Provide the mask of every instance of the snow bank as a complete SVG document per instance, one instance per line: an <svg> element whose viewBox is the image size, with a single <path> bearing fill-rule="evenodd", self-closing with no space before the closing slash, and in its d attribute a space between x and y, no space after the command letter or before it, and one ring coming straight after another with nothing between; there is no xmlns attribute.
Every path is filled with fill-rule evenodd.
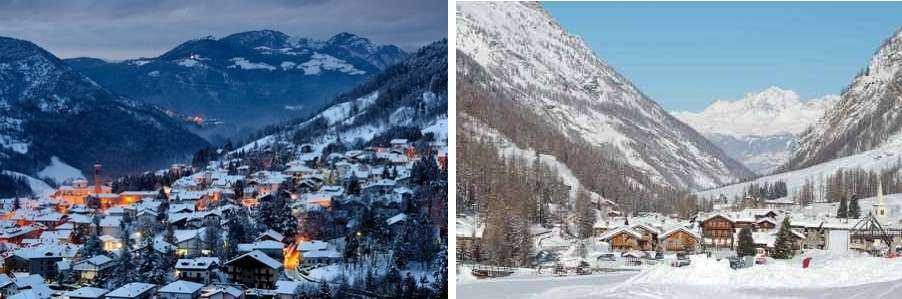
<svg viewBox="0 0 902 299"><path fill-rule="evenodd" d="M662 285L686 285L743 288L832 288L898 280L902 279L902 260L863 256L852 254L836 256L828 255L820 250L806 256L812 257L812 266L808 269L801 268L803 256L784 261L775 260L766 265L757 265L751 268L735 270L730 269L729 262L725 259L719 261L703 257L693 258L690 266L678 268L662 265L650 268L617 287L619 289L645 284Z"/></svg>

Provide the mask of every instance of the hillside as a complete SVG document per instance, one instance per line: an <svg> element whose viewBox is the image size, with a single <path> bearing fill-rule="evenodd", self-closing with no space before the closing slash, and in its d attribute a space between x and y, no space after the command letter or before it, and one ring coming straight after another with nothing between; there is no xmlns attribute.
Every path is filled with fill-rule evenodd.
<svg viewBox="0 0 902 299"><path fill-rule="evenodd" d="M207 145L203 139L187 130L180 122L171 118L155 107L116 96L93 81L73 70L54 55L27 41L4 37L0 37L0 126L0 169L35 176L42 172L52 177L53 169L63 169L70 173L78 173L66 165L70 165L84 173L92 173L94 161L103 163L105 174L110 176L130 173L144 169L156 169L169 163L186 159L196 150Z"/></svg>
<svg viewBox="0 0 902 299"><path fill-rule="evenodd" d="M866 68L852 80L849 86L844 89L837 104L831 109L808 130L802 133L797 146L793 148L790 158L782 168L786 170L799 169L843 157L860 153L877 148L898 136L902 127L902 51L902 29L884 42L875 53Z"/></svg>
<svg viewBox="0 0 902 299"><path fill-rule="evenodd" d="M669 114L603 61L580 39L566 32L538 3L468 3L459 6L458 21L458 52L472 64L464 65L463 77L469 76L469 68L485 69L485 82L473 82L509 95L522 112L532 114L549 133L559 135L576 142L583 142L605 152L608 157L627 164L638 172L644 173L655 183L677 188L692 189L710 187L730 182L751 174L745 167L733 160L695 131ZM493 127L501 124L486 115L474 115ZM471 115L474 111L464 106L463 112ZM524 147L545 147L537 144L523 144ZM530 138L535 142L542 138Z"/></svg>
<svg viewBox="0 0 902 299"><path fill-rule="evenodd" d="M409 138L413 140L421 134L431 133L435 141L447 144L447 40L434 42L420 49L401 62L390 66L363 83L333 99L331 104L308 117L284 126L272 127L258 133L259 137L236 151L270 146L284 142L295 144L313 144L320 149L328 145L343 145L376 143L386 146L391 138Z"/></svg>

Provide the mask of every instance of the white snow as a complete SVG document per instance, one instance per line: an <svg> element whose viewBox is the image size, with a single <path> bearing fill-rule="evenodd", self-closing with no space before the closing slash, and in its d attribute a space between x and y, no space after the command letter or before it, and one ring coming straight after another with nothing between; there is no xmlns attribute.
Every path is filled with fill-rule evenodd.
<svg viewBox="0 0 902 299"><path fill-rule="evenodd" d="M37 174L38 177L45 178L50 178L58 184L62 184L65 180L75 178L86 178L81 171L65 163L55 156L52 156L50 165L49 165L39 172Z"/></svg>
<svg viewBox="0 0 902 299"><path fill-rule="evenodd" d="M902 134L891 137L886 143L877 148L857 154L836 159L827 162L796 170L761 177L751 181L723 186L716 188L696 192L700 197L713 198L722 194L728 198L736 196L742 196L743 191L750 183L773 183L777 181L783 181L787 184L787 188L790 195L794 194L803 186L807 179L816 184L825 177L834 173L839 169L853 169L857 168L880 171L894 166L899 163L902 151ZM819 192L818 188L814 188Z"/></svg>
<svg viewBox="0 0 902 299"><path fill-rule="evenodd" d="M149 59L135 59L137 60L132 60L128 61L128 65L129 64L137 66L142 66L149 63L153 62L153 60Z"/></svg>
<svg viewBox="0 0 902 299"><path fill-rule="evenodd" d="M201 62L195 59L189 58L182 58L184 59L177 60L177 64L184 67L194 67L202 64Z"/></svg>
<svg viewBox="0 0 902 299"><path fill-rule="evenodd" d="M432 123L420 131L423 133L433 133L436 140L447 140L448 136L448 118L441 118L436 120Z"/></svg>
<svg viewBox="0 0 902 299"><path fill-rule="evenodd" d="M462 2L457 4L457 50L471 57L494 77L494 84L508 91L518 102L552 124L565 136L582 139L593 145L608 145L617 151L622 161L647 174L653 182L681 188L708 188L736 180L740 176L713 153L701 147L699 141L674 125L677 121L607 64L579 37L569 33L554 20L537 2ZM647 136L655 136L651 141Z"/></svg>
<svg viewBox="0 0 902 299"><path fill-rule="evenodd" d="M12 171L6 170L1 170L4 174L12 176L17 176L25 178L31 189L33 194L37 196L48 195L56 190L50 186L45 182L41 180L35 178L19 172Z"/></svg>
<svg viewBox="0 0 902 299"><path fill-rule="evenodd" d="M727 260L718 261L701 256L693 256L690 266L675 268L664 262L637 273L597 274L582 276L553 277L536 274L526 275L518 273L509 278L476 280L458 270L458 298L465 298L870 298L895 298L902 287L902 260L863 256L855 254L829 255L822 251L812 250L806 254L789 260L771 260L766 264L744 269L731 270ZM812 257L811 268L803 269L801 264L804 257Z"/></svg>
<svg viewBox="0 0 902 299"><path fill-rule="evenodd" d="M26 154L29 149L29 144L26 142L16 140L8 136L0 136L0 146L22 154Z"/></svg>
<svg viewBox="0 0 902 299"><path fill-rule="evenodd" d="M242 57L236 57L229 60L233 62L232 66L231 64L228 68L238 68L246 70L259 70L259 69L271 71L276 70L276 67L270 65L262 62L254 63L256 62L251 62Z"/></svg>
<svg viewBox="0 0 902 299"><path fill-rule="evenodd" d="M295 68L297 64L294 62L287 61L283 61L280 65L281 69L286 71Z"/></svg>
<svg viewBox="0 0 902 299"><path fill-rule="evenodd" d="M736 100L718 100L700 112L673 112L672 114L701 133L706 134L713 133L734 136L770 136L788 133L793 134L798 134L814 123L831 107L838 101L839 97L835 95L830 95L819 98L802 101L796 92L772 86L763 91L755 93L748 93L744 98Z"/></svg>
<svg viewBox="0 0 902 299"><path fill-rule="evenodd" d="M299 65L296 67L303 69L305 75L317 75L324 71L337 71L353 75L364 75L366 72L357 69L352 65L343 60L334 57L330 55L318 53L314 53L310 60Z"/></svg>

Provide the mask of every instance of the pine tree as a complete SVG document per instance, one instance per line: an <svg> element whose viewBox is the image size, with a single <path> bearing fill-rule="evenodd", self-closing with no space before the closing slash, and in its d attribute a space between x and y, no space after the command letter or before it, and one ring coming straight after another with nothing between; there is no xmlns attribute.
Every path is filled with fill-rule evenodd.
<svg viewBox="0 0 902 299"><path fill-rule="evenodd" d="M397 267L392 266L386 274L384 284L387 290L389 290L391 296L400 296L400 291L402 284L402 278L400 272Z"/></svg>
<svg viewBox="0 0 902 299"><path fill-rule="evenodd" d="M316 298L321 299L330 299L332 298L332 294L331 289L328 284L324 281L322 281L320 285L320 289L318 294Z"/></svg>
<svg viewBox="0 0 902 299"><path fill-rule="evenodd" d="M403 280L401 298L413 298L417 288L417 284L415 280L409 271Z"/></svg>
<svg viewBox="0 0 902 299"><path fill-rule="evenodd" d="M845 196L842 196L839 205L837 212L837 218L848 218L848 204Z"/></svg>
<svg viewBox="0 0 902 299"><path fill-rule="evenodd" d="M131 253L131 246L130 233L128 227L123 224L122 225L122 233L120 238L122 243L122 247L113 273L115 273L111 282L114 286L118 287L137 280L135 276L133 257Z"/></svg>
<svg viewBox="0 0 902 299"><path fill-rule="evenodd" d="M777 238L775 242L773 253L773 257L779 259L791 259L794 255L793 243L794 237L790 227L790 221L789 216L786 216L783 221L777 235Z"/></svg>
<svg viewBox="0 0 902 299"><path fill-rule="evenodd" d="M80 260L85 260L97 255L103 254L104 252L102 248L102 242L99 237L96 233L92 233L87 238L82 248L80 248L77 254Z"/></svg>
<svg viewBox="0 0 902 299"><path fill-rule="evenodd" d="M738 237L737 256L741 257L748 256L755 256L755 248L754 241L752 235L751 229L747 228L744 228L740 230Z"/></svg>
<svg viewBox="0 0 902 299"><path fill-rule="evenodd" d="M857 195L853 195L850 204L848 214L848 218L860 219L861 215L861 210L858 199Z"/></svg>

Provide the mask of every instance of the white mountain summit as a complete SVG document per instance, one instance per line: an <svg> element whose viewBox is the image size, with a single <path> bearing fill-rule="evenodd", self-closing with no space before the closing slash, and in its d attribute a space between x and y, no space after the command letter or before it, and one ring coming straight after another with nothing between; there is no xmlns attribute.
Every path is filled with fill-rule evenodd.
<svg viewBox="0 0 902 299"><path fill-rule="evenodd" d="M770 136L786 134L799 134L823 115L825 111L834 105L839 98L836 94L803 101L796 92L772 86L760 92L747 94L744 98L736 100L718 100L700 112L673 112L675 116L703 134L720 134L738 137L751 136Z"/></svg>
<svg viewBox="0 0 902 299"><path fill-rule="evenodd" d="M770 87L760 92L747 93L745 97L737 100L718 100L700 112L674 112L673 115L697 130L722 149L733 158L738 160L751 170L761 174L770 173L786 161L789 154L789 146L797 140L797 136L814 123L839 100L838 95L829 95L813 99L803 100L796 92L776 87Z"/></svg>

